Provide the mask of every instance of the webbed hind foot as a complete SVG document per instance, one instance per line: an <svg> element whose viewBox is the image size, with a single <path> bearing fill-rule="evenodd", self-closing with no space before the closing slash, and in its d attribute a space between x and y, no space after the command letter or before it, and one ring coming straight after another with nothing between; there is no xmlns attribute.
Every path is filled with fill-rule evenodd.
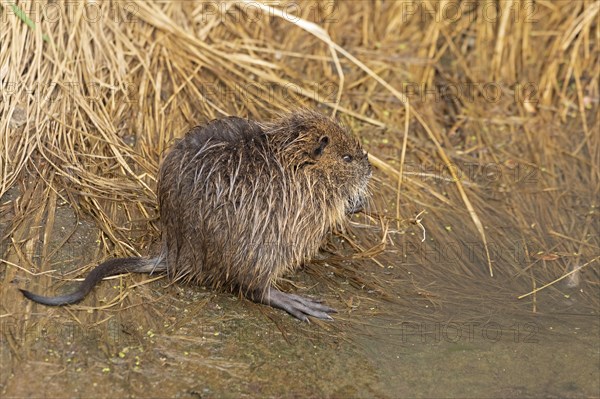
<svg viewBox="0 0 600 399"><path fill-rule="evenodd" d="M329 307L321 303L322 301L302 297L298 295L285 293L271 287L264 296L259 296L258 302L277 308L284 310L293 316L305 322L309 322L308 316L312 316L320 319L329 320L334 320L328 313L338 313L335 309Z"/></svg>

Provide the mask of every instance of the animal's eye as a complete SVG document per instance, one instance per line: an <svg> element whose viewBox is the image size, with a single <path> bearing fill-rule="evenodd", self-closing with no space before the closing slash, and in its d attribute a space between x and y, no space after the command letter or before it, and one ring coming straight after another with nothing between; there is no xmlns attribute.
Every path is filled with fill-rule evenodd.
<svg viewBox="0 0 600 399"><path fill-rule="evenodd" d="M353 161L353 159L352 155L347 155L349 154L345 155L342 158L344 161L349 163Z"/></svg>

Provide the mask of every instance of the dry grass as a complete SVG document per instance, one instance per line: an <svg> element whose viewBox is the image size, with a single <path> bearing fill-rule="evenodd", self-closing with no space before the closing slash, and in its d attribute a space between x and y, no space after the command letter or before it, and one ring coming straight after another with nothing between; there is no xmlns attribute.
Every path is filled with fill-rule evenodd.
<svg viewBox="0 0 600 399"><path fill-rule="evenodd" d="M409 304L436 297L447 308L457 298L481 298L484 306L519 306L516 298L564 276L569 285L554 284L523 299L527 309L537 311L544 299L575 295L565 290L575 289L585 305L597 310L600 176L598 19L600 3L592 1L562 1L502 2L497 19L490 10L497 2L483 1L476 10L463 7L457 20L445 14L456 2L383 2L305 3L289 9L291 22L274 13L270 18L245 2L221 3L221 12L202 2L161 2L93 3L101 18L90 18L83 7L73 6L68 13L32 17L34 29L4 7L0 54L0 225L2 229L2 297L18 298L12 281L29 278L24 269L37 273L51 270L60 246L48 247L59 207L66 205L99 230L98 244L86 260L92 263L104 256L145 253L156 236L155 177L160 157L171 141L190 127L216 117L233 114L264 120L300 105L336 114L362 138L377 169L372 210L385 220L381 223L365 219L373 229L352 229L356 237L346 237L359 249L385 249L383 253L367 252L375 271L393 267L400 275L394 288L375 274L360 276L360 268L336 268L338 276L392 290L399 286ZM3 303L0 316L18 311L23 302ZM423 210L422 221L427 240L421 244L422 231L413 218ZM499 291L516 300L511 304L494 302ZM62 245L73 236L66 230ZM298 18L317 23L303 26ZM437 16L424 11L438 8Z"/></svg>

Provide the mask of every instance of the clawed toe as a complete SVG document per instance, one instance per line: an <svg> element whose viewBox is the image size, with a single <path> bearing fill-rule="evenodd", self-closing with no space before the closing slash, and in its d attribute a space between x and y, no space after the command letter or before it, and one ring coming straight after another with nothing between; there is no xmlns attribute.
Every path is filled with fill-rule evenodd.
<svg viewBox="0 0 600 399"><path fill-rule="evenodd" d="M288 294L275 289L271 288L267 293L261 302L268 305L287 311L288 313L301 320L309 322L308 316L312 316L318 318L326 320L334 320L328 313L337 313L336 310L321 303L323 301L306 298L293 294Z"/></svg>

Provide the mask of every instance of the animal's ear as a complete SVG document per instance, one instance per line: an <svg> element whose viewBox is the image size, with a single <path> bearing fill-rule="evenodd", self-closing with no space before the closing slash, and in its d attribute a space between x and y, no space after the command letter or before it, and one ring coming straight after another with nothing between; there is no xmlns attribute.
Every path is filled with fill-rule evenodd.
<svg viewBox="0 0 600 399"><path fill-rule="evenodd" d="M318 145L313 150L312 157L315 159L319 158L322 154L324 149L329 143L329 137L327 136L322 136L319 138Z"/></svg>

